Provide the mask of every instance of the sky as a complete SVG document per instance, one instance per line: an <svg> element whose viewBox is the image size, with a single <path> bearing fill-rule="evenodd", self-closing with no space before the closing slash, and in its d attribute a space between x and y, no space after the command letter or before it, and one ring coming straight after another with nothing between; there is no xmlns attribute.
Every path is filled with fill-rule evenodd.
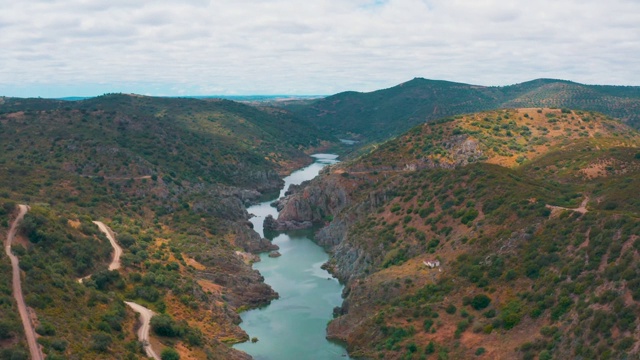
<svg viewBox="0 0 640 360"><path fill-rule="evenodd" d="M164 96L277 94L326 95L348 90L367 91L390 87L417 77L484 85L507 85L540 78L556 78L591 84L640 85L640 0L271 0L0 0L0 95L26 97L94 96L114 92Z"/></svg>

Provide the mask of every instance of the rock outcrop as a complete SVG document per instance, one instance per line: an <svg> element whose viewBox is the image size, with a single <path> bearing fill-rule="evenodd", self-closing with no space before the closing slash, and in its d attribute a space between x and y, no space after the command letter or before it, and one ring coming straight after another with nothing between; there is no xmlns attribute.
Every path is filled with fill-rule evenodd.
<svg viewBox="0 0 640 360"><path fill-rule="evenodd" d="M245 263L244 259L234 253L213 251L197 256L197 260L201 263L206 266L205 270L198 271L198 278L205 279L223 287L226 289L225 295L227 302L235 308L243 306L252 307L256 307L268 304L274 299L278 298L278 294L268 285L264 283L264 277L256 270L252 269L250 264Z"/></svg>
<svg viewBox="0 0 640 360"><path fill-rule="evenodd" d="M234 233L234 244L239 247L245 252L256 254L269 251L277 250L280 248L267 239L263 238L256 232L253 229L250 222L246 221L239 221L230 225Z"/></svg>
<svg viewBox="0 0 640 360"><path fill-rule="evenodd" d="M330 217L342 210L348 203L347 193L337 178L330 176L322 176L312 181L307 181L296 187L290 187L291 194L282 199L279 203L282 209L278 217L278 222L290 221L320 223L324 222Z"/></svg>
<svg viewBox="0 0 640 360"><path fill-rule="evenodd" d="M272 215L268 215L264 221L264 230L269 231L278 232L290 230L297 230L309 228L313 226L313 223L309 221L298 221L292 220L282 221L274 219Z"/></svg>

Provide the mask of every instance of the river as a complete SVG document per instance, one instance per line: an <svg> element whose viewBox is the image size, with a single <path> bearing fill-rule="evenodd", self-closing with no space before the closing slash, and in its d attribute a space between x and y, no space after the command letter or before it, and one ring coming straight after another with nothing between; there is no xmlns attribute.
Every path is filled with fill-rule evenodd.
<svg viewBox="0 0 640 360"><path fill-rule="evenodd" d="M280 360L297 359L322 360L349 359L343 346L326 339L326 326L332 315L333 308L341 304L342 285L320 266L329 259L327 253L312 241L313 231L293 231L280 234L271 240L280 247L281 257L271 258L264 254L260 255L261 261L253 265L264 277L266 282L281 296L265 307L248 311L241 314L242 322L241 326L251 337L259 340L254 343L249 341L241 344L237 344L233 347L246 352L258 360ZM315 177L324 166L339 162L336 155L326 154L316 154L314 163L293 173L284 179L285 184L280 193L281 198L290 184L297 184ZM277 218L277 210L269 204L274 200L247 208L248 212L255 215L251 220L255 230L263 236L263 220L269 214Z"/></svg>

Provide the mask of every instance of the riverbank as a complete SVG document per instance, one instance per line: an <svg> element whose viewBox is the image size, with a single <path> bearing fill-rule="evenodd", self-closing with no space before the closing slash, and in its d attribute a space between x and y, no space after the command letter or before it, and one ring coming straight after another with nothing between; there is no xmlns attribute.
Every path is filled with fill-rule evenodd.
<svg viewBox="0 0 640 360"><path fill-rule="evenodd" d="M255 270L259 270L269 285L280 294L280 299L274 301L266 307L245 312L241 316L243 322L240 326L257 342L246 342L233 347L246 352L256 359L264 360L271 359L308 358L311 353L316 360L348 359L345 348L326 339L326 325L332 318L333 308L341 304L342 285L320 266L328 260L328 254L312 241L313 235L311 230L280 233L271 240L279 247L280 257L272 258L265 254L260 255L261 261L253 265ZM281 198L291 184L297 184L315 177L324 166L337 163L337 156L332 154L317 154L315 162L285 178L285 186L280 193ZM277 210L271 206L273 199L246 209L254 216L251 220L256 231L264 236L263 229L264 218L269 215L277 217Z"/></svg>

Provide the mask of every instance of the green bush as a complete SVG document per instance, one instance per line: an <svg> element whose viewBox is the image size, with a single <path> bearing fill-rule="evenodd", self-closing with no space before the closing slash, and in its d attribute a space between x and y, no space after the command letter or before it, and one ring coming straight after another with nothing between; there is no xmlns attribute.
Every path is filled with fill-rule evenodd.
<svg viewBox="0 0 640 360"><path fill-rule="evenodd" d="M104 333L97 333L92 336L91 346L91 350L92 349L99 352L107 352L109 347L113 341L111 337L108 335Z"/></svg>
<svg viewBox="0 0 640 360"><path fill-rule="evenodd" d="M160 336L171 337L178 337L183 335L183 329L181 329L169 315L164 314L160 314L153 317L150 323L152 329L156 334Z"/></svg>
<svg viewBox="0 0 640 360"><path fill-rule="evenodd" d="M445 310L448 314L455 314L455 313L457 309L453 304L449 304Z"/></svg>
<svg viewBox="0 0 640 360"><path fill-rule="evenodd" d="M425 354L431 354L435 353L435 345L433 341L430 341L426 347L425 350Z"/></svg>
<svg viewBox="0 0 640 360"><path fill-rule="evenodd" d="M52 336L56 334L56 333L55 329L53 325L47 322L42 322L35 330L39 335L44 336Z"/></svg>
<svg viewBox="0 0 640 360"><path fill-rule="evenodd" d="M178 352L172 348L164 348L161 354L161 359L164 360L179 360L180 358L180 356Z"/></svg>
<svg viewBox="0 0 640 360"><path fill-rule="evenodd" d="M4 321L0 321L0 340L9 339L13 337L13 329L10 323Z"/></svg>
<svg viewBox="0 0 640 360"><path fill-rule="evenodd" d="M66 349L68 345L68 343L66 340L60 339L56 339L51 342L51 347L55 350L60 352L64 352Z"/></svg>
<svg viewBox="0 0 640 360"><path fill-rule="evenodd" d="M481 310L487 307L491 302L491 300L487 295L483 294L477 294L471 301L471 306L476 310Z"/></svg>

